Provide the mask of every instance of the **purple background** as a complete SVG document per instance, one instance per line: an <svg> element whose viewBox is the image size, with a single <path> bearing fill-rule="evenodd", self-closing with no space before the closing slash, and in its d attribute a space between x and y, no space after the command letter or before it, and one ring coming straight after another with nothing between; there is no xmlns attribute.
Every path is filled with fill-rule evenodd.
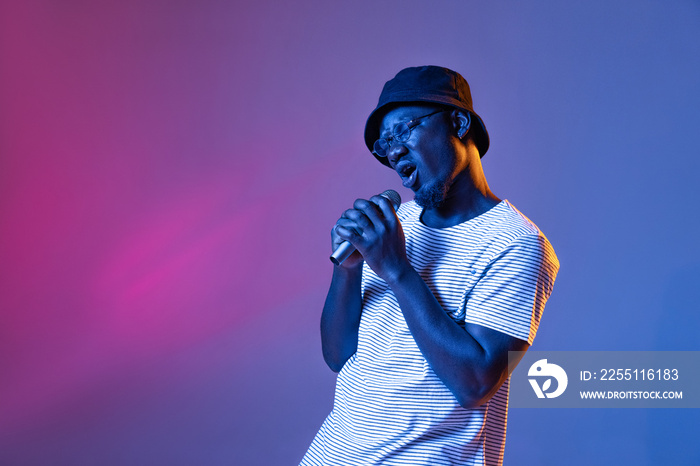
<svg viewBox="0 0 700 466"><path fill-rule="evenodd" d="M476 108L489 129L493 144L483 163L493 191L525 212L548 235L561 261L561 271L533 348L539 350L698 350L700 261L698 203L700 116L700 4L696 1L483 2L461 1L250 2L210 1L3 1L0 14L0 465L296 465L331 406L335 376L322 361L317 323L330 276L329 229L352 200L394 187L410 200L395 174L376 163L363 146L362 128L384 82L405 66L440 64L461 71L471 83ZM512 410L508 427L506 465L699 464L697 438L698 410Z"/></svg>

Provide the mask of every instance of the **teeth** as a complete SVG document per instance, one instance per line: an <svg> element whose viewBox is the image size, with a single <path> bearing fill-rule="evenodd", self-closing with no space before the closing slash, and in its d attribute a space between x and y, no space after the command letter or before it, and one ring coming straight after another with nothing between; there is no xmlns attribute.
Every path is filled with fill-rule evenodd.
<svg viewBox="0 0 700 466"><path fill-rule="evenodd" d="M412 174L416 167L412 165L406 165L400 169L400 175L404 177L408 177Z"/></svg>

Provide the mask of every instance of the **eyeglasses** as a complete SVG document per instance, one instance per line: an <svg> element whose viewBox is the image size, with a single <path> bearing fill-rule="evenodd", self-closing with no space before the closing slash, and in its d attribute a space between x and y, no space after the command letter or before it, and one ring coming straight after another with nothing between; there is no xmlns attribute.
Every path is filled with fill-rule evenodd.
<svg viewBox="0 0 700 466"><path fill-rule="evenodd" d="M424 119L441 112L445 111L445 109L441 109L426 115L415 118L407 122L399 123L393 127L392 134L389 138L381 138L376 140L373 146L373 153L380 157L386 157L387 153L391 146L393 141L397 141L402 143L408 141L410 137L412 129L419 124L420 120Z"/></svg>

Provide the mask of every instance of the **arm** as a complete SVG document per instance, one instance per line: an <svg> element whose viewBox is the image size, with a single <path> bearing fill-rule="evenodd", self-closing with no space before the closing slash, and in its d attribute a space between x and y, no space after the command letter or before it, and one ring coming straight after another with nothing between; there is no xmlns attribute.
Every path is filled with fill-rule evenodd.
<svg viewBox="0 0 700 466"><path fill-rule="evenodd" d="M348 269L342 266L334 266L332 281L324 306L321 318L321 329L322 349L325 362L334 372L339 372L347 360L356 352L358 340L358 333L361 314L361 277L362 273L361 264L356 270Z"/></svg>
<svg viewBox="0 0 700 466"><path fill-rule="evenodd" d="M335 372L339 372L347 360L356 352L358 341L358 333L361 314L361 283L363 259L359 252L356 251L340 265L334 267L330 288L325 302L320 322L323 357L329 368ZM333 251L344 241L336 232L336 227L344 225L348 228L352 228L352 223L343 215L331 231Z"/></svg>
<svg viewBox="0 0 700 466"><path fill-rule="evenodd" d="M402 268L389 284L396 296L408 326L417 345L435 373L452 392L461 406L468 408L478 406L489 400L508 376L508 351L526 351L529 346L527 342L477 324L467 324L463 329L444 311L428 287L416 271L411 266Z"/></svg>

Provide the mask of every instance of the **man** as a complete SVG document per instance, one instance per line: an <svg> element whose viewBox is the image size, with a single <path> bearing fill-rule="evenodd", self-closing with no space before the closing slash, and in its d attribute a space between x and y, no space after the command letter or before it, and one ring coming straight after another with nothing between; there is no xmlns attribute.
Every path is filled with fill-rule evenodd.
<svg viewBox="0 0 700 466"><path fill-rule="evenodd" d="M546 300L550 296L559 264L551 246L539 229L505 200L500 200L488 188L480 160L489 147L489 136L481 119L473 110L469 85L460 74L445 68L430 66L404 69L385 85L377 106L366 121L365 142L379 162L395 170L416 198L395 211L390 201L381 196L358 200L342 215L332 230L333 250L347 240L357 249L343 264L334 266L332 281L320 321L324 360L338 375L334 406L302 461L303 465L344 465L401 464L414 465L501 464L504 452L508 391L508 351L525 351L533 341Z"/></svg>

